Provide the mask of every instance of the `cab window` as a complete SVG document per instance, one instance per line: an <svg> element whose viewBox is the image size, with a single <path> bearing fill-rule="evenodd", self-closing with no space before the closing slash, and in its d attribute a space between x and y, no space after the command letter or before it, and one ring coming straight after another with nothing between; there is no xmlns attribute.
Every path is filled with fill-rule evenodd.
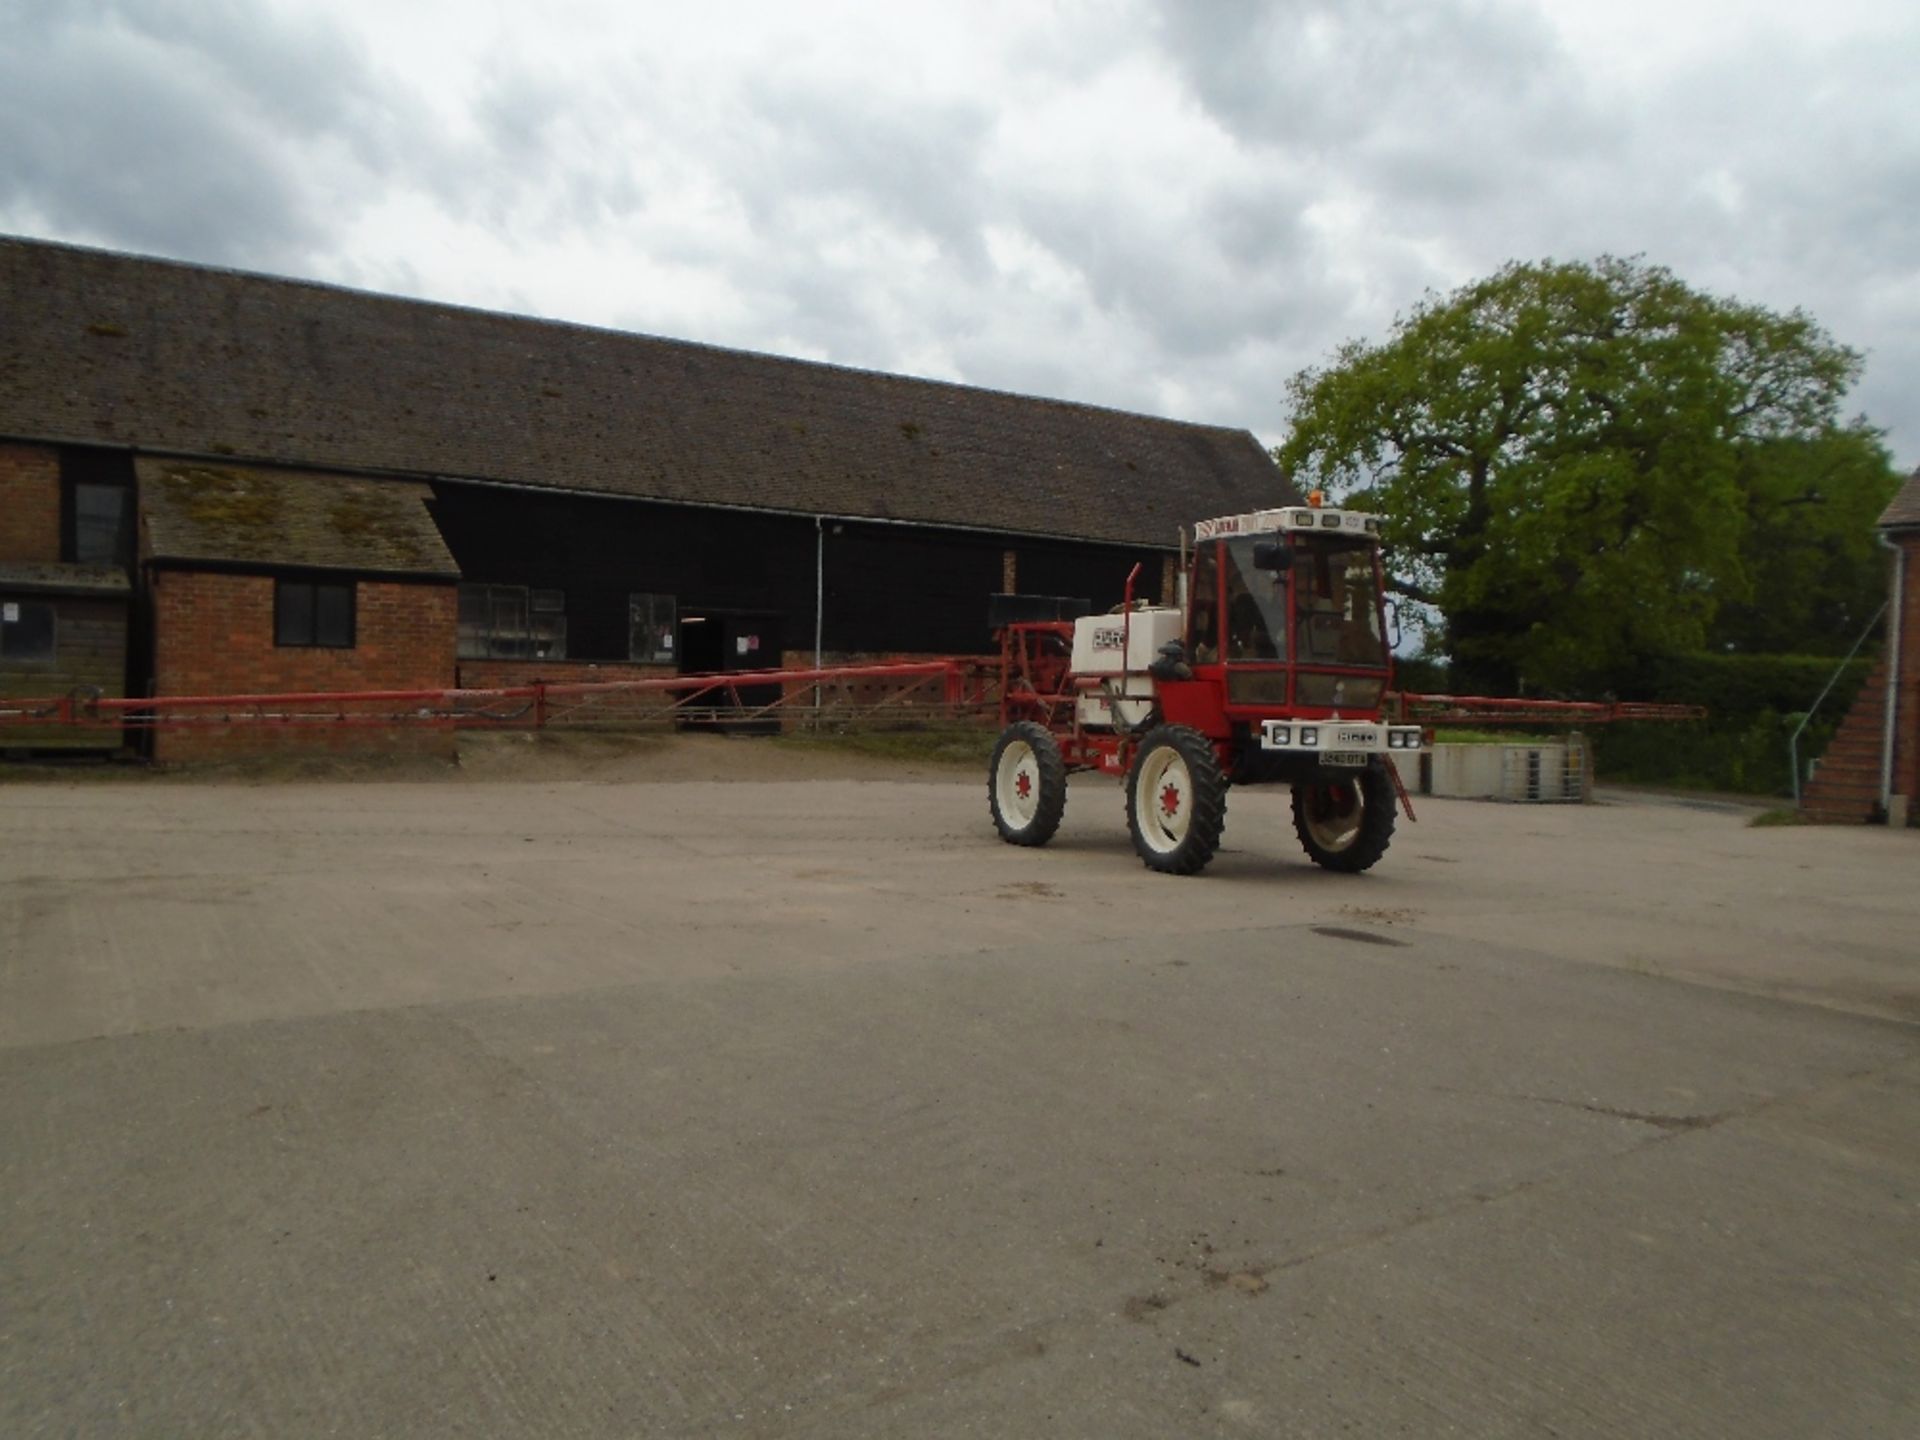
<svg viewBox="0 0 1920 1440"><path fill-rule="evenodd" d="M1226 657L1230 661L1277 661L1285 658L1286 620L1286 573L1256 569L1253 563L1254 545L1269 537L1238 536L1222 545L1225 583Z"/></svg>
<svg viewBox="0 0 1920 1440"><path fill-rule="evenodd" d="M1295 570L1298 657L1305 663L1369 666L1383 666L1387 663L1386 644L1380 628L1380 609L1374 550L1368 545L1312 546L1310 562Z"/></svg>

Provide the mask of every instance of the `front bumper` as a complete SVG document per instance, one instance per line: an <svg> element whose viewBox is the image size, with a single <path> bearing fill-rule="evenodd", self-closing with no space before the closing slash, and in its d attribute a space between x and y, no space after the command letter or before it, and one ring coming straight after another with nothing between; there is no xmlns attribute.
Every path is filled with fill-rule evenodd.
<svg viewBox="0 0 1920 1440"><path fill-rule="evenodd" d="M1309 756L1386 754L1392 756L1419 753L1425 745L1422 727L1370 722L1334 721L1268 720L1261 723L1260 744L1263 751Z"/></svg>

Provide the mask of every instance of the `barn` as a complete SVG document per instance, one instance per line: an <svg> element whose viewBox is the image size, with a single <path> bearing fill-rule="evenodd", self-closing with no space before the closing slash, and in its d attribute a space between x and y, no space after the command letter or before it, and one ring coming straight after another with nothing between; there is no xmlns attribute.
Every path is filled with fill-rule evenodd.
<svg viewBox="0 0 1920 1440"><path fill-rule="evenodd" d="M525 683L986 650L988 596L1014 590L1113 604L1136 563L1148 597L1165 592L1181 525L1296 498L1251 433L1067 402L36 241L0 238L0 566L34 567L41 583L99 584L102 566L123 576L123 689L134 696ZM233 741L206 732L165 737L173 759ZM65 674L25 636L44 675Z"/></svg>

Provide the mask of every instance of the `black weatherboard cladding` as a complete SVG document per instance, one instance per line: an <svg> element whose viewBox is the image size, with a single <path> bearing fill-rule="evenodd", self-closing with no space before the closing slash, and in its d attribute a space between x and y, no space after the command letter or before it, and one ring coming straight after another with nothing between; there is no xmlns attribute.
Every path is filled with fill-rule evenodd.
<svg viewBox="0 0 1920 1440"><path fill-rule="evenodd" d="M990 648L986 598L1001 588L1003 551L1017 551L1020 589L1083 596L1101 610L1119 602L1129 566L1142 563L1139 596L1158 596L1161 571L1160 553L847 521L826 521L822 535L811 519L523 492L491 487L440 483L430 509L462 573L470 580L564 590L571 659L615 660L628 657L627 597L635 592L672 595L681 614L734 611L779 613L788 657L798 661L812 647L817 545L824 540L826 606L824 648L838 652L896 651L982 653Z"/></svg>

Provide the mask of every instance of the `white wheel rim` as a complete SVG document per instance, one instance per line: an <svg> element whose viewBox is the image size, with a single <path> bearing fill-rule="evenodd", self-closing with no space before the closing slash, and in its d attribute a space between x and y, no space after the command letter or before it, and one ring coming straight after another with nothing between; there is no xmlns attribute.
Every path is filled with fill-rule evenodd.
<svg viewBox="0 0 1920 1440"><path fill-rule="evenodd" d="M1002 817L1015 829L1023 829L1031 824L1039 808L1041 784L1037 757L1030 743L1017 740L1008 744L1002 752L995 776L996 801Z"/></svg>
<svg viewBox="0 0 1920 1440"><path fill-rule="evenodd" d="M1148 756L1140 768L1135 791L1135 813L1139 831L1145 844L1157 853L1166 854L1178 848L1188 834L1193 804L1193 787L1188 767L1178 751L1166 745Z"/></svg>
<svg viewBox="0 0 1920 1440"><path fill-rule="evenodd" d="M1339 783L1338 787L1331 785L1317 787L1306 796L1303 808L1307 827L1317 844L1327 851L1338 852L1350 847L1360 836L1365 812L1365 802L1362 786L1356 781ZM1336 787L1346 791L1346 808L1336 808L1336 802L1331 793ZM1326 795L1325 814L1320 803L1322 794Z"/></svg>

